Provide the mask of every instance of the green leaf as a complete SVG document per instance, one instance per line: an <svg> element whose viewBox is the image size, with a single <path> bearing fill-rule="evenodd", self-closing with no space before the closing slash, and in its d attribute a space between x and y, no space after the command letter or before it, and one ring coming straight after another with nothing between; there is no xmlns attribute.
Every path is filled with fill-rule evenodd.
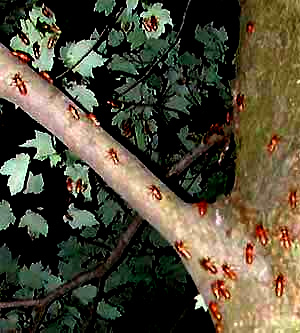
<svg viewBox="0 0 300 333"><path fill-rule="evenodd" d="M197 59L194 54L191 54L187 51L179 57L179 63L183 65L201 65L202 62L201 59Z"/></svg>
<svg viewBox="0 0 300 333"><path fill-rule="evenodd" d="M29 174L25 190L24 189L24 194L32 193L37 194L42 192L44 184L42 174L41 174L34 176L31 171Z"/></svg>
<svg viewBox="0 0 300 333"><path fill-rule="evenodd" d="M176 95L172 97L169 100L166 104L166 106L174 109L185 113L188 114L190 113L188 109L187 108L190 104L190 103L185 97Z"/></svg>
<svg viewBox="0 0 300 333"><path fill-rule="evenodd" d="M130 11L134 10L137 6L139 1L140 0L126 0L127 5L127 9Z"/></svg>
<svg viewBox="0 0 300 333"><path fill-rule="evenodd" d="M22 147L30 148L32 147L37 149L37 152L34 158L42 161L46 159L51 155L56 153L56 150L53 148L51 136L48 134L43 132L37 131L35 131L36 138L31 140L28 140L23 144L19 146Z"/></svg>
<svg viewBox="0 0 300 333"><path fill-rule="evenodd" d="M129 33L127 37L127 41L131 44L131 50L135 49L142 45L146 40L146 39L145 35L142 30L138 29L135 29L135 30Z"/></svg>
<svg viewBox="0 0 300 333"><path fill-rule="evenodd" d="M135 276L132 271L131 268L128 267L127 263L123 263L116 270L111 273L107 279L105 284L104 291L107 292L118 287L123 284L134 281L135 280Z"/></svg>
<svg viewBox="0 0 300 333"><path fill-rule="evenodd" d="M191 149L194 147L194 143L190 140L187 140L186 138L189 132L189 128L187 124L185 127L181 128L179 134L178 132L178 137L179 137L181 141L189 151Z"/></svg>
<svg viewBox="0 0 300 333"><path fill-rule="evenodd" d="M121 43L124 39L123 33L114 29L113 28L109 34L109 43L114 47L115 47L121 44Z"/></svg>
<svg viewBox="0 0 300 333"><path fill-rule="evenodd" d="M66 89L70 94L72 96L84 106L89 112L93 112L93 108L99 106L98 102L95 96L94 92L89 89L84 85L77 85L76 83L72 83L72 85L70 88L66 88Z"/></svg>
<svg viewBox="0 0 300 333"><path fill-rule="evenodd" d="M103 11L105 11L105 15L107 16L111 13L113 9L116 4L115 0L97 0L94 11L96 11L100 13Z"/></svg>
<svg viewBox="0 0 300 333"><path fill-rule="evenodd" d="M105 224L103 225L109 225L113 221L117 214L120 214L121 210L122 212L120 205L115 201L108 199L107 199L99 209L97 212L100 216L101 214L101 222Z"/></svg>
<svg viewBox="0 0 300 333"><path fill-rule="evenodd" d="M21 218L20 222L19 227L27 227L28 231L28 234L32 237L39 238L40 234L47 236L48 232L48 225L45 219L40 215L29 210L27 210L25 215Z"/></svg>
<svg viewBox="0 0 300 333"><path fill-rule="evenodd" d="M110 305L104 302L100 302L98 303L97 312L102 318L110 320L113 320L119 317L121 317L121 313L117 310L117 308Z"/></svg>
<svg viewBox="0 0 300 333"><path fill-rule="evenodd" d="M208 308L204 299L202 295L200 294L198 294L194 299L196 300L195 309L195 310L200 308L204 308L206 312Z"/></svg>
<svg viewBox="0 0 300 333"><path fill-rule="evenodd" d="M0 203L0 230L4 230L8 228L10 224L14 224L16 219L11 210L9 202L8 202L4 200Z"/></svg>
<svg viewBox="0 0 300 333"><path fill-rule="evenodd" d="M112 62L111 62L110 66L113 71L120 71L132 74L136 74L138 73L133 63L132 63L128 61L116 54L114 54L112 58Z"/></svg>
<svg viewBox="0 0 300 333"><path fill-rule="evenodd" d="M90 285L86 285L84 286L79 288L73 291L73 295L78 298L79 298L81 302L85 305L86 305L93 300L97 293L97 288L94 286Z"/></svg>
<svg viewBox="0 0 300 333"><path fill-rule="evenodd" d="M3 166L1 167L0 172L3 175L9 175L8 185L10 190L11 195L13 195L19 192L23 189L24 185L24 183L27 172L30 159L29 155L25 154L20 154L15 157L5 162Z"/></svg>
<svg viewBox="0 0 300 333"><path fill-rule="evenodd" d="M145 151L146 148L145 137L143 130L143 126L142 126L141 122L136 122L135 125L135 130L137 141L138 147L140 150Z"/></svg>
<svg viewBox="0 0 300 333"><path fill-rule="evenodd" d="M24 268L23 270L18 273L19 280L23 287L31 288L33 289L37 289L42 288L43 274L43 269L42 264L38 263L36 264L31 264L30 269Z"/></svg>
<svg viewBox="0 0 300 333"><path fill-rule="evenodd" d="M94 51L90 52L88 56L85 56L89 50L91 50L94 45L97 42L93 40L83 40L77 43L67 43L66 47L61 47L60 51L60 55L64 62L64 63L68 68L72 68L78 61L83 60L72 70L75 72L79 72L82 76L87 78L94 77L92 71L93 68L99 67L103 66L106 59L101 56Z"/></svg>
<svg viewBox="0 0 300 333"><path fill-rule="evenodd" d="M5 273L7 274L10 273L16 272L17 267L17 263L15 259L14 261L12 258L12 256L10 251L5 245L0 248L0 274Z"/></svg>
<svg viewBox="0 0 300 333"><path fill-rule="evenodd" d="M69 208L68 212L71 216L73 220L67 220L68 224L74 229L80 229L84 226L91 226L95 225L99 223L95 218L93 214L88 211L75 208L74 207L72 203Z"/></svg>

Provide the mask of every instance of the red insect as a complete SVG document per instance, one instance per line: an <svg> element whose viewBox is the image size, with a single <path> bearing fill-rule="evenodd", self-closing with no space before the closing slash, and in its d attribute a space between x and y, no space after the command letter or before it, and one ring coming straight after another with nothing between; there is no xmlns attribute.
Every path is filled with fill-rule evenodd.
<svg viewBox="0 0 300 333"><path fill-rule="evenodd" d="M275 134L276 135L273 135L270 142L267 146L267 149L270 154L274 152L276 149L280 140L279 136Z"/></svg>
<svg viewBox="0 0 300 333"><path fill-rule="evenodd" d="M70 192L74 191L73 190L73 181L69 176L66 181L67 190Z"/></svg>
<svg viewBox="0 0 300 333"><path fill-rule="evenodd" d="M74 119L79 120L80 118L78 111L73 105L69 104L68 109L69 112L71 112L74 118Z"/></svg>
<svg viewBox="0 0 300 333"><path fill-rule="evenodd" d="M152 194L153 199L162 200L162 195L159 189L159 188L154 185L152 185L148 187L150 190Z"/></svg>
<svg viewBox="0 0 300 333"><path fill-rule="evenodd" d="M221 296L220 290L217 283L216 282L212 284L211 287L213 293L217 300L219 300Z"/></svg>
<svg viewBox="0 0 300 333"><path fill-rule="evenodd" d="M247 264L251 264L253 263L254 255L254 245L250 242L248 242L246 246L245 253L246 262Z"/></svg>
<svg viewBox="0 0 300 333"><path fill-rule="evenodd" d="M281 246L286 248L288 251L291 247L291 241L287 227L283 227L279 230L281 231L280 240Z"/></svg>
<svg viewBox="0 0 300 333"><path fill-rule="evenodd" d="M266 246L268 242L268 238L266 228L265 230L262 224L260 224L256 226L256 235L258 239L259 237L260 243L264 246Z"/></svg>
<svg viewBox="0 0 300 333"><path fill-rule="evenodd" d="M216 333L222 333L223 329L222 325L219 323L217 323L215 327Z"/></svg>
<svg viewBox="0 0 300 333"><path fill-rule="evenodd" d="M281 297L283 295L284 285L285 282L284 277L282 273L280 273L276 279L275 284L275 293L277 297Z"/></svg>
<svg viewBox="0 0 300 333"><path fill-rule="evenodd" d="M233 120L233 116L231 111L228 111L226 114L226 124L229 125L230 125L231 121Z"/></svg>
<svg viewBox="0 0 300 333"><path fill-rule="evenodd" d="M232 280L236 280L237 279L237 275L236 274L231 268L228 264L227 265L226 263L222 265L222 268L225 275Z"/></svg>
<svg viewBox="0 0 300 333"><path fill-rule="evenodd" d="M50 27L50 32L52 32L56 34L60 34L61 33L61 29L55 24L52 24Z"/></svg>
<svg viewBox="0 0 300 333"><path fill-rule="evenodd" d="M186 249L182 240L177 240L174 245L176 250L177 250L178 253L186 259L188 260L192 257L190 252Z"/></svg>
<svg viewBox="0 0 300 333"><path fill-rule="evenodd" d="M207 202L204 200L199 201L201 202L194 204L197 206L199 213L200 216L202 217L206 214L207 210Z"/></svg>
<svg viewBox="0 0 300 333"><path fill-rule="evenodd" d="M55 45L58 39L59 38L55 35L56 36L51 36L48 41L47 46L48 49L52 49Z"/></svg>
<svg viewBox="0 0 300 333"><path fill-rule="evenodd" d="M294 190L289 193L289 198L288 198L290 206L292 209L296 208L297 202L296 190Z"/></svg>
<svg viewBox="0 0 300 333"><path fill-rule="evenodd" d="M43 15L47 17L48 18L52 18L53 16L53 12L47 7L43 4L42 11Z"/></svg>
<svg viewBox="0 0 300 333"><path fill-rule="evenodd" d="M158 27L158 21L157 17L153 15L149 18L145 18L143 21L143 25L146 31L150 32L157 31Z"/></svg>
<svg viewBox="0 0 300 333"><path fill-rule="evenodd" d="M129 118L127 119L122 121L121 127L122 129L122 135L126 137L127 138L131 138L133 135L133 124L131 119Z"/></svg>
<svg viewBox="0 0 300 333"><path fill-rule="evenodd" d="M213 274L216 274L217 273L217 269L215 265L211 262L210 258L202 258L204 259L200 260L200 263L203 268L209 271Z"/></svg>
<svg viewBox="0 0 300 333"><path fill-rule="evenodd" d="M76 183L75 188L76 193L80 194L79 193L81 192L82 193L87 189L87 185L85 183L84 185L82 179L78 179Z"/></svg>
<svg viewBox="0 0 300 333"><path fill-rule="evenodd" d="M215 319L218 319L216 320L220 321L222 320L222 316L220 312L219 311L218 306L216 302L210 302L209 304L209 308L211 312Z"/></svg>
<svg viewBox="0 0 300 333"><path fill-rule="evenodd" d="M40 57L41 53L41 49L39 44L37 43L39 42L35 42L33 45L33 50L35 58L38 59Z"/></svg>
<svg viewBox="0 0 300 333"><path fill-rule="evenodd" d="M94 124L96 127L100 127L100 123L96 117L93 113L89 113L87 116L87 118L91 120Z"/></svg>
<svg viewBox="0 0 300 333"><path fill-rule="evenodd" d="M19 31L18 34L19 38L21 39L24 44L28 46L30 43L30 41L26 34L21 31Z"/></svg>
<svg viewBox="0 0 300 333"><path fill-rule="evenodd" d="M249 34L251 34L255 32L255 26L253 22L251 21L249 21L246 26L246 32Z"/></svg>
<svg viewBox="0 0 300 333"><path fill-rule="evenodd" d="M41 77L49 82L49 84L53 84L53 81L50 76L46 71L43 71L39 72L39 74Z"/></svg>
<svg viewBox="0 0 300 333"><path fill-rule="evenodd" d="M107 153L109 158L112 159L113 163L116 165L120 162L119 159L117 152L114 148L112 148L108 150Z"/></svg>
<svg viewBox="0 0 300 333"><path fill-rule="evenodd" d="M19 72L11 79L13 80L11 84L12 85L16 86L19 90L20 94L23 96L27 95L27 88L25 84L25 82L22 78Z"/></svg>
<svg viewBox="0 0 300 333"><path fill-rule="evenodd" d="M239 93L236 97L235 100L237 107L238 111L241 112L245 110L245 97L244 95Z"/></svg>
<svg viewBox="0 0 300 333"><path fill-rule="evenodd" d="M28 54L24 52L20 51L15 51L11 52L11 54L18 58L18 59L24 63L27 63L33 60L33 58Z"/></svg>
<svg viewBox="0 0 300 333"><path fill-rule="evenodd" d="M224 281L220 280L217 280L216 283L216 285L219 291L223 296L226 299L230 299L231 296L229 291L228 290L225 286Z"/></svg>

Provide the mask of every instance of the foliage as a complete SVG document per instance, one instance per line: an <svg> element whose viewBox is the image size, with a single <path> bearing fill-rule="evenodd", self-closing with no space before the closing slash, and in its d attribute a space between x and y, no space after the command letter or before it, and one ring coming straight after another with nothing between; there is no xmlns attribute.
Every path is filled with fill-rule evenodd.
<svg viewBox="0 0 300 333"><path fill-rule="evenodd" d="M109 33L101 35L95 30L90 39L68 42L59 48L59 59L55 54L58 42L63 36L63 29L58 28L55 14L47 18L43 13L43 8L33 2L15 28L22 31L30 40L30 45L25 45L18 35L11 38L11 49L24 51L33 57L32 67L41 71L55 71L58 59L70 72L61 80L62 87L82 106L81 112L92 112L101 117L98 107L109 110L111 126L143 154L165 168L181 159L185 152L193 150L202 140L207 129L194 133L194 125L202 116L202 103L208 99L211 89L216 90L223 105L228 106L231 99L229 85L219 74L219 66L225 63L227 34L223 28L219 30L210 25L195 28L195 41L204 51L200 57L189 51L180 49L179 24L172 21L172 14L162 3L148 4L135 0L126 0L126 8L119 9L115 0L97 0L94 11L110 24ZM0 292L3 300L36 298L46 296L48 292L82 272L94 269L105 260L114 247L119 236L135 217L124 205L83 162L63 147L48 133L35 130L35 137L20 145L22 153L2 162L1 175L8 176L7 183L11 196L0 203L0 229L2 233L10 229L17 234L19 228L25 227L32 243L40 239L54 242L59 251L49 253L53 257L58 252L57 262L44 265L45 257L26 266L18 263L22 253L16 254L4 245L0 249L0 272L3 276ZM97 310L97 321L113 321L124 315L130 303L121 287L153 289L155 285L166 289L176 283L177 293L184 294L187 274L166 242L153 230L146 228L141 237L141 243L132 247L127 257L107 278L102 292L95 284L88 284L73 290L73 294L51 304L41 325L42 331L75 332L89 319L89 314L82 309L93 304ZM214 198L223 193L227 176L220 168L203 184L205 161L200 161L195 168L190 168L181 180L183 190L197 198L205 189L207 198ZM16 217L10 203L14 196L40 198L46 190L53 170L60 175L59 181L54 178L56 192L65 191L67 206L49 214L44 199L36 200L45 204L44 208L37 205L30 210L27 206L21 216ZM27 329L32 324L32 317L23 311L6 311L0 323L1 328ZM102 70L113 78L114 86L109 96L102 96L101 92L92 88L94 79L106 81L95 74ZM174 139L177 144L164 151L165 131L168 127L168 140ZM51 198L51 211L63 206L54 194ZM216 151L209 162L216 167L220 151ZM32 46L37 43L42 53L38 57ZM70 191L66 191L66 179L72 179ZM58 226L65 231L58 235L56 230ZM221 183L220 190L215 190L216 182ZM70 73L81 79L72 80ZM77 185L80 180L82 187L78 189ZM227 158L232 161L230 151Z"/></svg>

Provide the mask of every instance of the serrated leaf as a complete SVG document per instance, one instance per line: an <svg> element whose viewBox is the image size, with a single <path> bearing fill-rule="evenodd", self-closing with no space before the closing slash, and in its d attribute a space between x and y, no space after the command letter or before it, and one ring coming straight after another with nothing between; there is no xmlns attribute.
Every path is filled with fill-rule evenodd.
<svg viewBox="0 0 300 333"><path fill-rule="evenodd" d="M142 45L146 40L146 39L145 35L142 30L138 29L135 29L135 30L129 33L127 37L127 41L131 44L131 50L135 49Z"/></svg>
<svg viewBox="0 0 300 333"><path fill-rule="evenodd" d="M29 210L27 210L25 215L21 218L20 222L19 227L27 227L28 232L31 237L39 238L40 234L47 236L48 232L48 225L46 220L40 215Z"/></svg>
<svg viewBox="0 0 300 333"><path fill-rule="evenodd" d="M127 8L130 12L131 11L135 9L137 7L139 0L126 0Z"/></svg>
<svg viewBox="0 0 300 333"><path fill-rule="evenodd" d="M19 280L23 287L31 288L34 289L38 289L42 287L43 275L43 269L42 264L38 263L36 264L32 264L29 269L25 268L21 271L18 274Z"/></svg>
<svg viewBox="0 0 300 333"><path fill-rule="evenodd" d="M8 228L10 224L14 224L16 219L11 210L9 202L8 202L4 200L0 203L0 230L4 230Z"/></svg>
<svg viewBox="0 0 300 333"><path fill-rule="evenodd" d="M58 163L62 161L61 155L57 153L55 153L49 156L50 162L51 167L53 167L57 166Z"/></svg>
<svg viewBox="0 0 300 333"><path fill-rule="evenodd" d="M124 39L124 37L123 33L114 29L113 28L109 34L109 41L111 46L115 47L121 44L121 43Z"/></svg>
<svg viewBox="0 0 300 333"><path fill-rule="evenodd" d="M10 251L5 245L0 248L0 274L5 273L15 272L17 267L16 259L15 261L14 259L13 261L12 256Z"/></svg>
<svg viewBox="0 0 300 333"><path fill-rule="evenodd" d="M43 132L37 131L35 131L36 138L31 140L27 140L24 144L20 145L20 147L25 147L30 148L32 147L37 149L37 152L34 158L42 161L46 159L51 155L56 153L55 149L53 148L51 136L48 134Z"/></svg>
<svg viewBox="0 0 300 333"><path fill-rule="evenodd" d="M191 105L190 104L190 103L185 97L176 95L172 97L171 97L166 104L166 106L174 109L185 113L188 114L190 113L188 109L187 111L187 106Z"/></svg>
<svg viewBox="0 0 300 333"><path fill-rule="evenodd" d="M97 234L97 229L93 227L86 227L81 233L80 235L85 238L95 238Z"/></svg>
<svg viewBox="0 0 300 333"><path fill-rule="evenodd" d="M8 185L10 190L11 195L13 195L19 192L23 189L24 185L24 183L27 172L30 159L29 155L25 154L20 154L15 157L5 162L3 166L1 167L0 172L3 175L9 175Z"/></svg>
<svg viewBox="0 0 300 333"><path fill-rule="evenodd" d="M90 285L86 285L84 286L79 288L73 291L73 295L78 298L79 298L81 302L85 305L86 305L93 300L97 293L97 288L94 286Z"/></svg>
<svg viewBox="0 0 300 333"><path fill-rule="evenodd" d="M34 176L31 171L29 174L25 190L24 189L24 194L33 193L35 194L40 193L44 190L43 189L44 184L42 174L41 174Z"/></svg>
<svg viewBox="0 0 300 333"><path fill-rule="evenodd" d="M200 294L199 294L193 298L196 300L195 309L195 310L200 308L204 308L204 309L206 312L208 308L204 299L202 295Z"/></svg>
<svg viewBox="0 0 300 333"><path fill-rule="evenodd" d="M181 128L179 133L177 134L181 141L189 151L191 149L194 147L194 143L190 140L187 140L186 138L189 132L189 128L187 124L185 127Z"/></svg>
<svg viewBox="0 0 300 333"><path fill-rule="evenodd" d="M90 51L96 42L97 41L91 40L83 40L77 43L67 43L66 47L61 47L60 51L60 55L64 62L64 63L68 68L72 68L79 60L83 60L72 70L75 72L79 72L82 76L87 78L94 77L92 71L93 68L99 67L103 66L106 59L101 56L94 51L90 52L88 56L85 56L89 49Z"/></svg>
<svg viewBox="0 0 300 333"><path fill-rule="evenodd" d="M116 4L115 0L97 0L94 11L96 11L100 13L103 11L105 11L105 15L107 16L111 13L113 9Z"/></svg>
<svg viewBox="0 0 300 333"><path fill-rule="evenodd" d="M84 85L78 85L74 83L73 83L71 87L72 88L66 88L66 89L70 94L72 96L84 106L89 112L93 112L93 108L99 106L98 102L95 96L94 92L89 89Z"/></svg>
<svg viewBox="0 0 300 333"><path fill-rule="evenodd" d="M72 216L72 220L67 220L68 224L74 229L80 229L85 226L91 226L95 225L99 223L96 219L93 214L88 211L75 208L72 203L68 210L68 213Z"/></svg>
<svg viewBox="0 0 300 333"><path fill-rule="evenodd" d="M105 224L103 225L109 225L114 219L117 214L120 213L121 209L120 205L115 201L108 199L106 200L105 200L103 204L97 212L100 216L101 214L101 222Z"/></svg>
<svg viewBox="0 0 300 333"><path fill-rule="evenodd" d="M132 271L131 268L129 268L127 263L123 263L114 271L110 274L106 281L104 289L105 292L109 292L108 291L118 287L123 284L134 281L135 277L135 276Z"/></svg>
<svg viewBox="0 0 300 333"><path fill-rule="evenodd" d="M114 54L112 58L112 62L111 62L110 66L113 71L119 71L128 73L132 74L136 74L138 73L133 63L132 63L128 61L116 54Z"/></svg>
<svg viewBox="0 0 300 333"><path fill-rule="evenodd" d="M60 273L65 281L72 279L73 277L82 271L82 269L80 259L79 257L73 257L68 263L60 261L58 266Z"/></svg>
<svg viewBox="0 0 300 333"><path fill-rule="evenodd" d="M127 101L135 102L137 103L141 101L142 92L141 85L142 84L139 84L136 86L132 88L131 87L136 83L136 80L132 78L127 78L126 80L126 84L123 85L123 86L116 88L116 92L117 92L121 95L123 95L123 91L128 90L126 89L131 88L127 93L124 97L124 100Z"/></svg>
<svg viewBox="0 0 300 333"><path fill-rule="evenodd" d="M58 256L66 260L70 258L80 256L80 252L81 246L78 242L77 238L76 238L72 236L66 241L64 241L57 245L60 250L58 254Z"/></svg>
<svg viewBox="0 0 300 333"><path fill-rule="evenodd" d="M187 51L179 57L179 63L183 65L201 65L202 62L201 59L196 58L194 54L191 54Z"/></svg>
<svg viewBox="0 0 300 333"><path fill-rule="evenodd" d="M110 320L113 320L121 316L121 314L117 309L117 308L110 305L104 302L100 302L98 303L97 312L102 318Z"/></svg>

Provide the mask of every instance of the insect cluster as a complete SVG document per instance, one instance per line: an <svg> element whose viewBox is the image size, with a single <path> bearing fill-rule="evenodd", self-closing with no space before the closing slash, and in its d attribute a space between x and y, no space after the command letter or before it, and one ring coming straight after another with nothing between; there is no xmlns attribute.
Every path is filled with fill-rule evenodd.
<svg viewBox="0 0 300 333"><path fill-rule="evenodd" d="M143 21L143 25L144 29L148 32L153 32L157 31L158 27L158 18L156 16L152 16L148 18L145 18Z"/></svg>
<svg viewBox="0 0 300 333"><path fill-rule="evenodd" d="M77 194L85 192L87 188L87 184L84 184L83 180L80 178L75 182L74 183L71 177L68 177L66 181L66 186L68 191L69 191L71 194L74 190Z"/></svg>
<svg viewBox="0 0 300 333"><path fill-rule="evenodd" d="M288 229L286 226L280 228L280 232L279 237L281 247L286 250L290 250L292 243ZM269 242L267 231L262 224L256 226L255 232L256 236L259 241L261 245L265 247ZM277 297L281 297L283 294L285 282L284 274L279 273L275 280L275 293ZM252 264L254 260L254 245L250 242L248 242L245 249L245 260L248 265ZM292 194L293 198L291 204L291 208L295 208L296 195L296 191L294 191L289 195L289 199Z"/></svg>
<svg viewBox="0 0 300 333"><path fill-rule="evenodd" d="M220 301L223 297L225 301L230 300L231 295L229 290L225 284L225 280L217 279L211 285L211 290L217 301ZM216 327L216 332L222 332L222 325L221 323L222 319L222 315L219 309L218 303L215 301L209 301L209 308L213 317L217 320ZM199 262L202 268L209 272L211 274L215 275L219 272L214 262L212 262L210 258L202 258ZM237 280L237 274L228 263L223 263L221 267L221 271L223 272L224 278L226 278L233 281Z"/></svg>

